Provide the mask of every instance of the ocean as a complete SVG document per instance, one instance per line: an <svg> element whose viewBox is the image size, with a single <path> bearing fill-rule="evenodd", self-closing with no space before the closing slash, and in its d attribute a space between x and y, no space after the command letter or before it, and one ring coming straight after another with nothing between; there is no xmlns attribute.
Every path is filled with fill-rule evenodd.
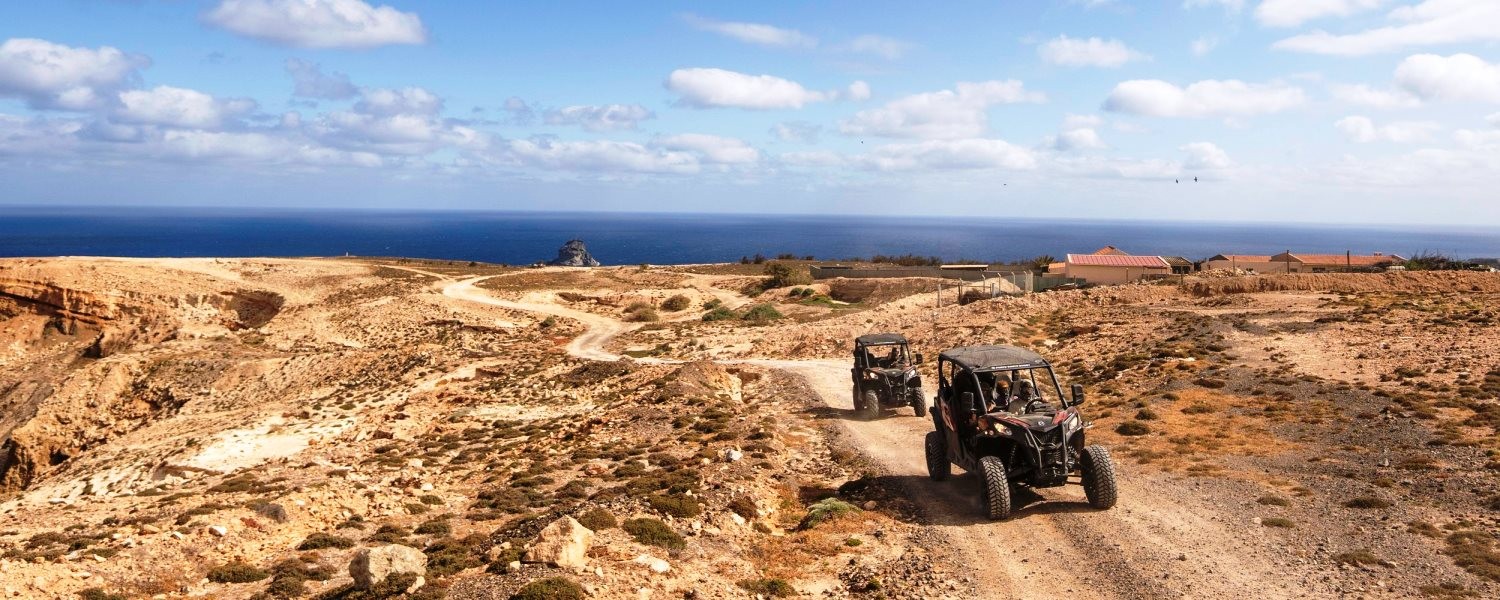
<svg viewBox="0 0 1500 600"><path fill-rule="evenodd" d="M1090 252L1109 244L1133 254L1185 256L1196 261L1219 253L1274 254L1288 249L1306 253L1438 253L1463 259L1500 256L1500 227L1434 226L1357 226L1257 223L1175 222L993 218L604 213L576 213L168 208L0 207L0 257L79 255L147 257L334 256L342 255L397 256L521 264L551 259L563 242L578 237L603 264L673 264L734 261L758 253L772 257L784 253L828 259L907 254L990 261Z"/></svg>

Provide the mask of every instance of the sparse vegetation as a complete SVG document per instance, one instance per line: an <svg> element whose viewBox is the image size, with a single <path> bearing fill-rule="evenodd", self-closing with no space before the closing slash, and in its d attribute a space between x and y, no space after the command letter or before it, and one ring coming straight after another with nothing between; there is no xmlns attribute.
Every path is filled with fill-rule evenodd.
<svg viewBox="0 0 1500 600"><path fill-rule="evenodd" d="M210 569L206 575L209 581L216 583L248 583L263 580L270 576L269 572L240 561L235 561Z"/></svg>
<svg viewBox="0 0 1500 600"><path fill-rule="evenodd" d="M659 519L649 518L637 518L625 521L621 526L637 543L665 548L671 550L679 550L685 547L685 540L676 532Z"/></svg>
<svg viewBox="0 0 1500 600"><path fill-rule="evenodd" d="M772 597L788 597L796 595L796 591L791 584L782 579L768 578L741 580L737 585L743 589L754 594Z"/></svg>
<svg viewBox="0 0 1500 600"><path fill-rule="evenodd" d="M581 585L571 580L563 577L550 577L529 582L512 596L510 600L583 600L588 597Z"/></svg>
<svg viewBox="0 0 1500 600"><path fill-rule="evenodd" d="M669 312L679 312L685 310L690 307L692 303L691 299L684 295L678 294L670 297L663 301L661 305L662 309Z"/></svg>

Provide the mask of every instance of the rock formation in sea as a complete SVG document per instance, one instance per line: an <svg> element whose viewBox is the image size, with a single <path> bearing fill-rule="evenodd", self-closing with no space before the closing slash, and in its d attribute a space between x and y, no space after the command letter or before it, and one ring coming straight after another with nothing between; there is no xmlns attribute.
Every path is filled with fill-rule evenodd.
<svg viewBox="0 0 1500 600"><path fill-rule="evenodd" d="M569 241L559 249L557 258L547 264L553 266L596 267L602 265L588 251L583 241L578 239L574 239Z"/></svg>

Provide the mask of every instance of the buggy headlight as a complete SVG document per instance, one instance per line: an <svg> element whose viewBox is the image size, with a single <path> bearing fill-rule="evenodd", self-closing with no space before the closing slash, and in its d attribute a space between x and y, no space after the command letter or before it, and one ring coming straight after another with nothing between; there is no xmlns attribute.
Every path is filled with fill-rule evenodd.
<svg viewBox="0 0 1500 600"><path fill-rule="evenodd" d="M1079 429L1082 423L1082 419L1075 413L1069 416L1063 423L1063 426L1065 434L1070 434Z"/></svg>

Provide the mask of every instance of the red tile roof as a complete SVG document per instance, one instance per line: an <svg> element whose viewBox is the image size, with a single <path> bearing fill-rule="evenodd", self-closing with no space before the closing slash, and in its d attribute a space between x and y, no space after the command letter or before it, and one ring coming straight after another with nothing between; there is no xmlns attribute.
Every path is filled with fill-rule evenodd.
<svg viewBox="0 0 1500 600"><path fill-rule="evenodd" d="M1108 245L1099 249L1092 253L1094 255L1127 255L1129 254L1111 245Z"/></svg>
<svg viewBox="0 0 1500 600"><path fill-rule="evenodd" d="M1217 255L1216 258L1220 257L1225 260L1244 262L1270 262L1271 256L1267 255Z"/></svg>
<svg viewBox="0 0 1500 600"><path fill-rule="evenodd" d="M1067 257L1067 263L1072 265L1091 266L1136 267L1170 268L1169 264L1162 258L1158 256L1102 255L1098 254L1080 255L1070 253Z"/></svg>

